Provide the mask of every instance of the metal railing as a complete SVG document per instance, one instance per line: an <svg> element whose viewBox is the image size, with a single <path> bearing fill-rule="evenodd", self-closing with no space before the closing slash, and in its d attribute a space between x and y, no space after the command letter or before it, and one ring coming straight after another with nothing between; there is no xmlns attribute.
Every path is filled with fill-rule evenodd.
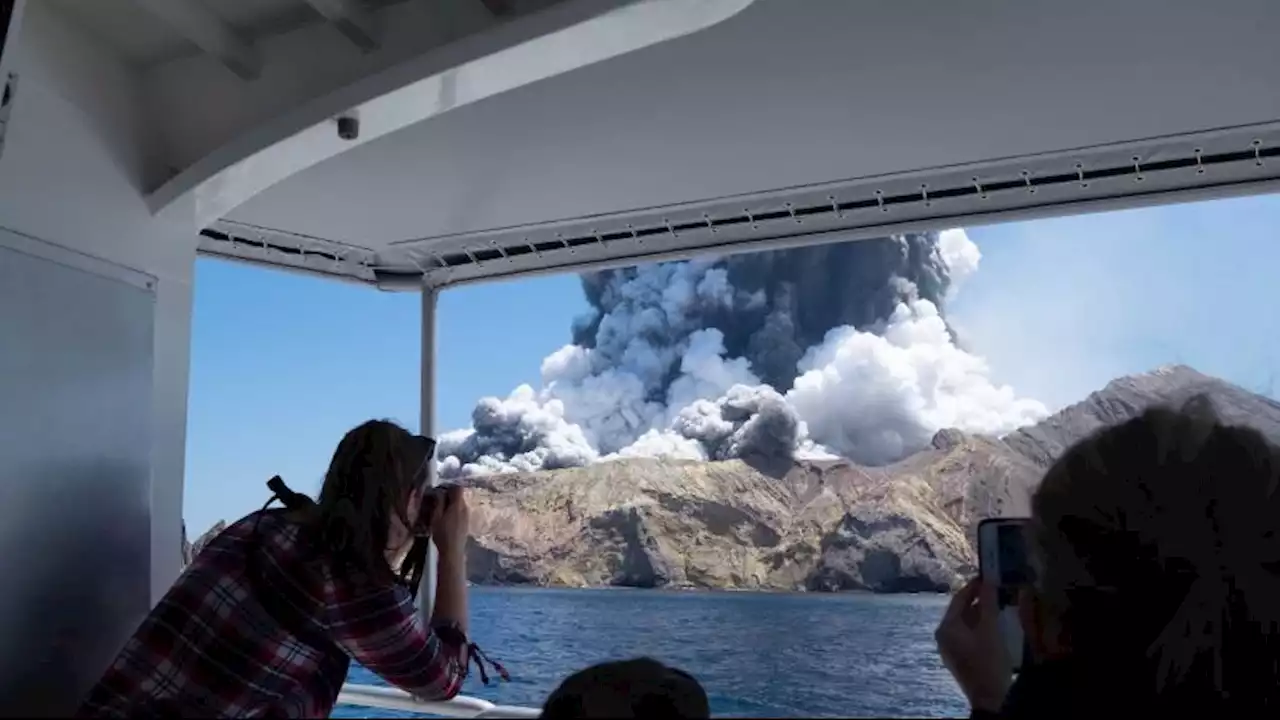
<svg viewBox="0 0 1280 720"><path fill-rule="evenodd" d="M373 708L396 710L454 718L499 718L530 719L539 717L541 710L528 707L497 705L483 699L460 695L448 701L422 701L399 689L376 686L345 684L339 694L338 703Z"/></svg>

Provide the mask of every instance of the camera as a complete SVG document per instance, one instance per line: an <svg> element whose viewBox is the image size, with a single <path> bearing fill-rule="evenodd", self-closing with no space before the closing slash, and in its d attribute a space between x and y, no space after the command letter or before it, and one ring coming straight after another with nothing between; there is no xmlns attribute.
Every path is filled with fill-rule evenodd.
<svg viewBox="0 0 1280 720"><path fill-rule="evenodd" d="M447 483L430 487L423 496L414 534L421 535L430 535L430 523L435 513L438 503L443 509L447 509L450 498L450 490L458 485L451 483Z"/></svg>

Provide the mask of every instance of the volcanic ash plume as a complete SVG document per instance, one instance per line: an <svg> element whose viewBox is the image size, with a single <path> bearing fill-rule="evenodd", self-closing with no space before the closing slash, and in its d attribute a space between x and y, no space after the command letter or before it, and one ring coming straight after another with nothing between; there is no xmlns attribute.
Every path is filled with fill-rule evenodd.
<svg viewBox="0 0 1280 720"><path fill-rule="evenodd" d="M475 407L471 429L451 432L440 438L440 470L442 477L575 466L617 457L660 456L707 460L757 456L765 458L844 456L867 464L887 464L921 448L943 426L998 435L1045 416L1046 408L990 381L984 360L958 348L942 311L963 278L975 271L981 254L962 231L955 230L701 260L654 264L583 275L582 284L592 312L573 323L573 341L542 361L540 390L523 384L504 399L485 397Z"/></svg>

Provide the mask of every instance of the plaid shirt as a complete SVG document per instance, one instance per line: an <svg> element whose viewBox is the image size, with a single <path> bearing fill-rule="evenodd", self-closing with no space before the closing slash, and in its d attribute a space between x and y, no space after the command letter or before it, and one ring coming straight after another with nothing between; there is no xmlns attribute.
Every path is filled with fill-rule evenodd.
<svg viewBox="0 0 1280 720"><path fill-rule="evenodd" d="M444 643L432 629L423 628L408 591L399 585L374 584L366 574L307 551L299 540L300 526L284 521L280 510L254 513L230 526L208 544L148 616L83 703L78 715L98 717L327 717L332 711L352 658L391 684L425 700L452 699L459 691L467 670L464 648Z"/></svg>

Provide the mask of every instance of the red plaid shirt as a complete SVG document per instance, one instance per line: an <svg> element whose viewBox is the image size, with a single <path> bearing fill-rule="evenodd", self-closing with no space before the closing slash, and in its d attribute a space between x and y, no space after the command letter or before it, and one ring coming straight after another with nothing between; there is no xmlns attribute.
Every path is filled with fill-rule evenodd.
<svg viewBox="0 0 1280 720"><path fill-rule="evenodd" d="M426 700L450 699L458 693L466 673L465 649L446 643L421 623L408 591L399 585L376 584L364 573L311 553L299 542L300 526L284 521L280 510L249 514L212 540L151 612L86 699L79 712L80 716L287 717L327 717L332 711L352 658L391 684ZM255 583L248 568L257 567Z"/></svg>

